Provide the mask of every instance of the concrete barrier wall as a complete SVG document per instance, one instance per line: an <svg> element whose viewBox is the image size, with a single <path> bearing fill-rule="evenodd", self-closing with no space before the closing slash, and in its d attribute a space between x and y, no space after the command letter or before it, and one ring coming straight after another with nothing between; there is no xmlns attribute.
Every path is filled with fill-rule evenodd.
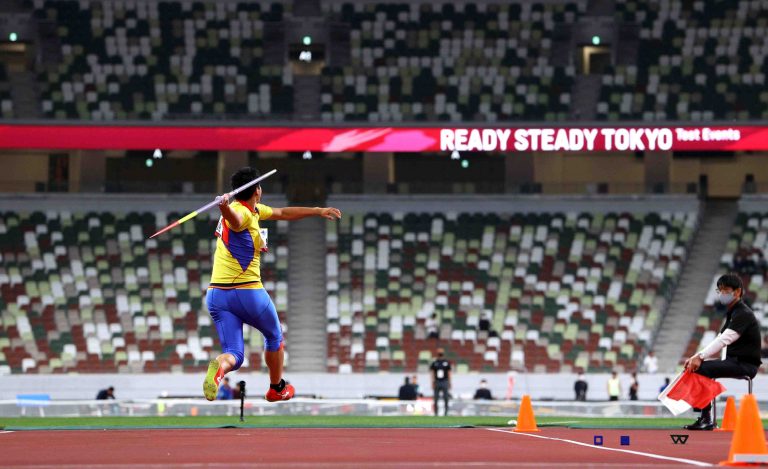
<svg viewBox="0 0 768 469"><path fill-rule="evenodd" d="M102 375L12 375L0 376L0 400L13 399L19 394L48 393L52 399L93 399L99 390L112 385L118 398L125 399L150 399L165 395L176 396L202 396L202 374L106 374ZM487 379L494 398L503 399L507 394L509 380L514 379L511 396L517 398L529 393L535 400L549 399L562 400L574 399L573 384L576 378L575 374L496 374L453 375L453 392L455 396L471 398L481 379ZM367 396L395 396L406 374L362 374L288 373L285 377L296 386L298 395L332 398L358 399ZM231 373L230 378L232 383L244 379L247 383L250 396L256 396L267 390L268 378L265 373ZM639 398L643 400L655 399L664 381L664 375L640 374ZM589 400L608 400L606 385L609 374L590 374L585 376L589 386L587 396ZM747 392L747 384L743 381L723 379L728 394L739 396ZM754 380L754 392L759 400L768 400L768 379L762 375ZM432 396L429 374L418 374L419 390L426 396ZM628 399L630 375L621 375L623 400Z"/></svg>

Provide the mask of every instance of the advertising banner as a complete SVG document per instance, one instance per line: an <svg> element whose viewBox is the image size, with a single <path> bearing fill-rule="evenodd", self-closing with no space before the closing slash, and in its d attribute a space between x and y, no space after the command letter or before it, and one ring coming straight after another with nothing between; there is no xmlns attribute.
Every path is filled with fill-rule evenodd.
<svg viewBox="0 0 768 469"><path fill-rule="evenodd" d="M439 128L375 127L346 128L334 127L226 127L82 125L0 125L0 149L151 150L157 148L165 150L219 150L297 152L311 151L326 152L487 152L512 153L516 152L687 151L768 151L768 126L654 127L507 127L500 128L454 127Z"/></svg>

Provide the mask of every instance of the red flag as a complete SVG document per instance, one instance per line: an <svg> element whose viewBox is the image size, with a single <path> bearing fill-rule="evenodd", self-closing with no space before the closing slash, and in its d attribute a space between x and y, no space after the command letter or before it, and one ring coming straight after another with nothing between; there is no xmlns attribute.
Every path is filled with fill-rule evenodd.
<svg viewBox="0 0 768 469"><path fill-rule="evenodd" d="M672 389L668 392L667 397L676 400L683 400L695 408L705 408L713 399L726 390L722 384L714 380L699 374L686 371L683 375Z"/></svg>

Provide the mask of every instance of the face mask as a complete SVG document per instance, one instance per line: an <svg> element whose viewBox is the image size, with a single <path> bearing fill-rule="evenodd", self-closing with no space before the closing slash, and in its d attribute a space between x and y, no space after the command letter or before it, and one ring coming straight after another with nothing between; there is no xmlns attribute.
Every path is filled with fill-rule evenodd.
<svg viewBox="0 0 768 469"><path fill-rule="evenodd" d="M723 305L728 305L733 301L734 297L733 293L720 293L718 296L718 301Z"/></svg>

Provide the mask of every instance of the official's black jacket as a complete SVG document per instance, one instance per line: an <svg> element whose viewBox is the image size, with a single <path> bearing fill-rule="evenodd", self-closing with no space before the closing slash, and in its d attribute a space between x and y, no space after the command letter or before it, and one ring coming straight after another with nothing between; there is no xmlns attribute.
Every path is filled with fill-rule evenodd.
<svg viewBox="0 0 768 469"><path fill-rule="evenodd" d="M727 347L726 359L733 359L759 367L762 364L760 354L761 344L760 326L752 310L744 302L740 300L727 312L726 320L721 329L721 333L727 329L733 330L739 334L739 338Z"/></svg>

